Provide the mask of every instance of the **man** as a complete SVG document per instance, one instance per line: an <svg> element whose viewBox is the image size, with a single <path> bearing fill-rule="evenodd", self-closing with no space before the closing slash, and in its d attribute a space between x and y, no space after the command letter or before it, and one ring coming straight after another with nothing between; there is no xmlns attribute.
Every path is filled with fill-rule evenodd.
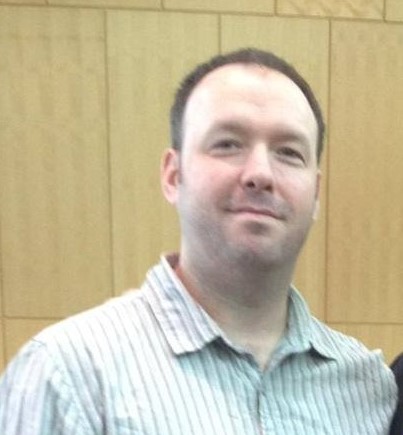
<svg viewBox="0 0 403 435"><path fill-rule="evenodd" d="M391 428L390 435L403 435L403 353L401 353L393 362L391 366L393 372L395 376L398 387L399 394L398 399L398 404Z"/></svg>
<svg viewBox="0 0 403 435"><path fill-rule="evenodd" d="M0 430L8 435L85 434L239 434L387 434L396 404L396 386L392 375L378 354L369 351L356 341L331 330L311 316L301 296L290 284L298 255L317 213L320 181L319 160L323 144L324 127L320 108L309 86L291 66L272 54L256 50L242 50L212 59L198 67L185 80L177 93L171 114L172 146L163 157L161 176L164 195L178 210L181 228L180 254L167 256L149 272L141 290L126 294L90 311L67 320L42 332L25 346L6 372L0 388Z"/></svg>

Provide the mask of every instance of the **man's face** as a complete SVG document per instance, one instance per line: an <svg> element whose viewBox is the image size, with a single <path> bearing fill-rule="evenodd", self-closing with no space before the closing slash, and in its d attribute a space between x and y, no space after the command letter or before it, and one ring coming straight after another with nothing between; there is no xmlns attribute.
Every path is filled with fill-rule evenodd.
<svg viewBox="0 0 403 435"><path fill-rule="evenodd" d="M188 101L184 115L182 152L169 150L165 157L162 176L163 189L167 199L177 207L182 233L181 255L219 257L257 261L265 266L276 264L293 265L312 223L317 204L319 185L319 171L316 157L317 123L307 100L297 85L281 73L254 65L233 64L224 66L208 74L195 88Z"/></svg>

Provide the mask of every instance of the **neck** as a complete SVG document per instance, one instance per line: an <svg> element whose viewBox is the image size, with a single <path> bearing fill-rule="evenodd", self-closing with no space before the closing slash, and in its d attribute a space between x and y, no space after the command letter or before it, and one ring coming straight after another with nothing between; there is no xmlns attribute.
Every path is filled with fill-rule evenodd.
<svg viewBox="0 0 403 435"><path fill-rule="evenodd" d="M212 261L210 265L199 261L192 263L186 256L182 256L176 269L176 273L192 296L219 325L231 341L243 347L253 354L259 365L263 368L267 363L275 347L283 335L287 324L288 292L292 273L285 274L276 269L254 267L250 264L241 266L237 265L226 265Z"/></svg>

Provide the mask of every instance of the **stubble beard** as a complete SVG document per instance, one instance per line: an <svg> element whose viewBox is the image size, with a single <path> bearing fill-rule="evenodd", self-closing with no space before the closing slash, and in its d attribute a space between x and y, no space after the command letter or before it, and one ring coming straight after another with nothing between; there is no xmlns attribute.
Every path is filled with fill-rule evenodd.
<svg viewBox="0 0 403 435"><path fill-rule="evenodd" d="M278 236L278 228L274 228L275 225L288 225L294 213L292 207L284 201L275 198L270 194L266 195L254 194L246 195L241 198L233 197L218 202L215 208L211 209L202 203L189 203L190 192L188 192L186 202L180 206L179 215L181 223L182 236L186 236L187 253L197 262L201 262L215 269L227 266L231 268L245 268L245 270L267 270L284 266L293 267L309 233L312 222L307 220L300 228L283 228L282 230L289 233L280 235L280 239L275 240ZM279 217L279 221L272 224L255 221L246 222L239 238L232 227L233 222L225 222L227 217L231 217L231 211L241 204L269 208ZM182 188L186 190L186 183L181 170L180 177Z"/></svg>

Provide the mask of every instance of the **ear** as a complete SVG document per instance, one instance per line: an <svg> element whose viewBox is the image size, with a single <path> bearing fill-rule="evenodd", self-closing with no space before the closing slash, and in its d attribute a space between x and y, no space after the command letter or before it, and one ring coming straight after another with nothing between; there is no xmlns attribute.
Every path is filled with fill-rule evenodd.
<svg viewBox="0 0 403 435"><path fill-rule="evenodd" d="M168 148L164 153L162 157L161 164L161 169L160 174L162 191L167 201L171 204L176 204L178 195L178 187L180 180L180 156L178 151L172 148Z"/></svg>
<svg viewBox="0 0 403 435"><path fill-rule="evenodd" d="M320 200L319 198L320 194L321 176L321 172L322 171L318 170L316 178L316 183L315 202L313 214L313 220L315 221L318 219L320 210Z"/></svg>

